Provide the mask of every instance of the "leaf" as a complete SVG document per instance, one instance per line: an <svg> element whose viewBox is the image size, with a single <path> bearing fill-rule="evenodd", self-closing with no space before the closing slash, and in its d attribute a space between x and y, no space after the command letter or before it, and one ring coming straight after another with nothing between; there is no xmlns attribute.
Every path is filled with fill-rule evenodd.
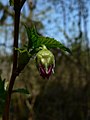
<svg viewBox="0 0 90 120"><path fill-rule="evenodd" d="M71 53L70 49L66 47L58 41L53 38L46 37L40 36L38 37L37 46L36 44L37 48L40 44L44 45L43 44L48 48L59 48L64 51L66 51L70 53Z"/></svg>
<svg viewBox="0 0 90 120"><path fill-rule="evenodd" d="M70 53L71 53L70 49L66 47L61 43L53 38L41 36L37 34L36 30L34 26L30 27L25 26L29 41L28 43L28 47L29 49L32 48L38 48L43 45L44 45L48 48L59 48L64 51L66 51Z"/></svg>
<svg viewBox="0 0 90 120"><path fill-rule="evenodd" d="M29 40L28 43L28 49L35 47L34 46L33 42L34 44L37 40L37 33L34 25L33 24L31 28L26 26L27 25L24 25L27 33L28 39Z"/></svg>
<svg viewBox="0 0 90 120"><path fill-rule="evenodd" d="M23 88L19 88L14 90L11 92L16 93L20 93L25 94L29 94L29 91L27 89Z"/></svg>
<svg viewBox="0 0 90 120"><path fill-rule="evenodd" d="M24 49L19 48L15 48L15 50L19 51L18 58L18 69L20 70L24 69L25 65L26 66L29 61L31 57L31 54L27 51L28 50L24 48Z"/></svg>

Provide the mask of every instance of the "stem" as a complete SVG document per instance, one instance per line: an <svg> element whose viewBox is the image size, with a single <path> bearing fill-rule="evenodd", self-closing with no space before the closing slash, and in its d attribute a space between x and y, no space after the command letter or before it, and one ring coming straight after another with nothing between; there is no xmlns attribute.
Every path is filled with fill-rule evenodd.
<svg viewBox="0 0 90 120"><path fill-rule="evenodd" d="M26 0L22 0L20 4L20 8L21 10Z"/></svg>
<svg viewBox="0 0 90 120"><path fill-rule="evenodd" d="M8 91L5 105L5 109L3 115L3 120L9 120L9 111L10 107L11 95L14 83L17 76L16 70L17 68L17 50L16 52L15 48L18 48L18 43L19 29L20 15L20 11L18 3L20 0L17 2L16 1L18 0L16 0L14 6L15 12L14 27L14 37L13 52L13 66L12 73L11 77Z"/></svg>
<svg viewBox="0 0 90 120"><path fill-rule="evenodd" d="M9 114L10 104L12 91L16 77L19 75L19 71L17 74L17 59L18 55L17 50L14 49L17 48L18 48L18 44L19 30L20 17L20 13L21 9L23 6L26 0L22 0L20 3L20 0L14 0L14 8L15 12L14 25L14 37L13 52L13 66L12 73L11 77L8 91L7 96L5 103L5 107L2 120L9 120Z"/></svg>

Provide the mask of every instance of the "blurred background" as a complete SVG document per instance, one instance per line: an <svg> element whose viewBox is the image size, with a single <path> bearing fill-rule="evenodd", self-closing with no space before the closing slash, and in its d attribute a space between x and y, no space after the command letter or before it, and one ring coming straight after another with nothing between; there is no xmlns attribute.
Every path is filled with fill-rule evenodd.
<svg viewBox="0 0 90 120"><path fill-rule="evenodd" d="M24 87L28 89L30 94L28 95L16 94L16 93L12 95L12 98L10 110L10 120L90 120L90 61L90 9L89 4L90 6L90 0L27 0L22 10L21 17L20 26L19 43L19 47L23 46L27 41L27 37L23 23L30 25L32 20L36 27L38 32L42 35L51 37L56 39L71 49L73 55L66 54L62 53L59 49L52 50L53 54L55 55L56 61L55 74L51 76L49 80L42 79L39 74L35 65L35 61L31 60L16 80L14 87L16 88L20 88ZM4 77L8 83L11 74L12 62L12 56L13 34L13 30L14 14L13 7L9 5L9 0L0 0L0 73L3 79Z"/></svg>

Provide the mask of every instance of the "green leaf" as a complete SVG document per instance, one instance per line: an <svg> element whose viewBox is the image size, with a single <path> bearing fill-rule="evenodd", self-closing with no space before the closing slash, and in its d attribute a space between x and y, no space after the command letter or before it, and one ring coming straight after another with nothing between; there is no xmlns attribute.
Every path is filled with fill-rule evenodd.
<svg viewBox="0 0 90 120"><path fill-rule="evenodd" d="M70 53L71 53L70 49L66 47L58 41L53 38L46 37L40 36L38 36L37 46L36 44L37 48L40 44L44 45L43 44L48 48L59 48L64 51L66 51Z"/></svg>
<svg viewBox="0 0 90 120"><path fill-rule="evenodd" d="M37 34L35 27L36 26L31 25L33 26L29 27L25 26L29 41L28 43L28 47L29 49L32 48L38 48L43 45L44 45L48 48L59 48L64 51L66 51L70 53L71 53L70 49L66 47L61 43L53 38L41 36Z"/></svg>
<svg viewBox="0 0 90 120"><path fill-rule="evenodd" d="M18 69L20 70L24 69L24 68L27 64L29 61L31 57L31 54L26 50L28 49L15 48L15 50L19 51L18 58Z"/></svg>
<svg viewBox="0 0 90 120"><path fill-rule="evenodd" d="M27 89L23 88L19 88L14 90L11 92L16 93L20 93L25 94L29 94L29 91Z"/></svg>
<svg viewBox="0 0 90 120"><path fill-rule="evenodd" d="M35 47L34 46L34 44L37 40L37 36L38 36L34 25L31 26L31 28L25 25L26 30L29 42L28 40L28 49Z"/></svg>

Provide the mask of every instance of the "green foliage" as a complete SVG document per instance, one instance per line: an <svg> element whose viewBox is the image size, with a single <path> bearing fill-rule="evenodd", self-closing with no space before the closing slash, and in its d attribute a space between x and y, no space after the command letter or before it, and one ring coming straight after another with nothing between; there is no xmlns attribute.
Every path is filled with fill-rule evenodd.
<svg viewBox="0 0 90 120"><path fill-rule="evenodd" d="M36 32L35 26L31 27L31 28L25 25L26 30L28 37L28 41L29 39L28 44L28 49L36 47L35 44L36 41L37 43L37 38L38 36Z"/></svg>
<svg viewBox="0 0 90 120"><path fill-rule="evenodd" d="M70 49L66 47L58 41L53 38L46 37L38 35L34 25L33 25L30 27L29 27L25 25L26 30L28 37L28 43L25 48L21 49L23 48L14 48L19 51L18 62L18 69L21 71L26 65L29 61L31 57L37 53L40 49L42 45L46 46L48 48L59 48L64 51L66 51L70 53L71 53Z"/></svg>
<svg viewBox="0 0 90 120"><path fill-rule="evenodd" d="M1 76L0 79L0 116L2 113L4 108L6 96L7 95L7 91L5 89L5 80L2 80Z"/></svg>
<svg viewBox="0 0 90 120"><path fill-rule="evenodd" d="M15 48L15 49L19 51L18 64L18 69L21 70L25 67L25 65L29 62L31 55L26 49L25 47L25 49Z"/></svg>
<svg viewBox="0 0 90 120"><path fill-rule="evenodd" d="M39 46L44 45L48 48L59 48L64 51L66 51L70 53L71 53L70 49L66 47L58 41L53 38L41 36L37 34L36 30L34 25L33 25L30 27L29 27L25 25L26 30L28 37L29 40L28 45L28 49L35 48L35 49L41 47Z"/></svg>

